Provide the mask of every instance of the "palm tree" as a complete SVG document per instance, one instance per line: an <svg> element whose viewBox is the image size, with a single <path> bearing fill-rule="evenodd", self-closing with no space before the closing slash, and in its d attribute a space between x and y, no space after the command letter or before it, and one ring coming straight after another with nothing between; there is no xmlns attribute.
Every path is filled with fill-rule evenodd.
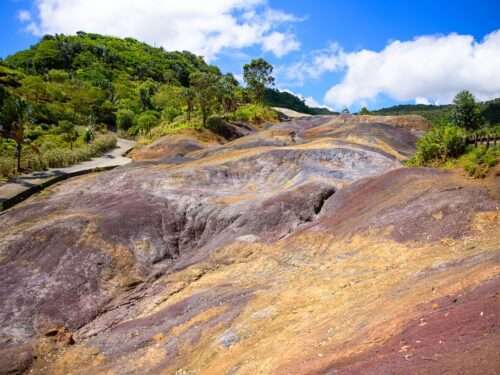
<svg viewBox="0 0 500 375"><path fill-rule="evenodd" d="M23 145L25 141L24 133L25 125L28 121L29 115L29 107L25 100L21 98L13 96L7 96L4 100L0 112L0 135L6 138L12 139L16 144L17 171L21 172L21 158Z"/></svg>

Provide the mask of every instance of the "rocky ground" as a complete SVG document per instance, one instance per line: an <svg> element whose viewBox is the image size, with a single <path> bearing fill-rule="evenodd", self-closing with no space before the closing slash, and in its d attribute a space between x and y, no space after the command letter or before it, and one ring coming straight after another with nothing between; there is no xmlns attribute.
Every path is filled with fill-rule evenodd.
<svg viewBox="0 0 500 375"><path fill-rule="evenodd" d="M207 143L191 135L167 137L135 154L136 163L107 172L76 178L54 187L0 215L0 373L67 374L411 374L496 374L500 372L500 237L498 177L491 177L487 183L470 180L454 172L403 168L400 162L413 153L417 137L426 125L422 120L366 118L313 116L282 123L224 144Z"/></svg>

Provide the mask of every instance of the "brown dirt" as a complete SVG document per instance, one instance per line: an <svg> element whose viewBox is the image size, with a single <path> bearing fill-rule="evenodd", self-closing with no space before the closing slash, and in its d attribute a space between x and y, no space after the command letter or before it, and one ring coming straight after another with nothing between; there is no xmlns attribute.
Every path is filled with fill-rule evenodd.
<svg viewBox="0 0 500 375"><path fill-rule="evenodd" d="M384 124L339 123L329 118L314 116L277 125L226 144L194 150L175 160L162 158L64 182L0 215L0 364L0 373L30 371L34 374L267 374L348 373L471 373L476 367L479 373L493 373L498 367L498 293L500 269L500 236L499 201L495 198L496 180L474 181L454 172L402 168L399 161L414 150L415 135L407 128Z"/></svg>

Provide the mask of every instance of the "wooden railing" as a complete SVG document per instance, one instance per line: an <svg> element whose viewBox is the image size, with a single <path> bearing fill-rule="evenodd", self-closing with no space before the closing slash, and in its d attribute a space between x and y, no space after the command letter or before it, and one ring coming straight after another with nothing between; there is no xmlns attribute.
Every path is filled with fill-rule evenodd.
<svg viewBox="0 0 500 375"><path fill-rule="evenodd" d="M496 133L491 133L493 134L475 134L471 135L466 138L466 143L471 145L478 146L483 145L487 147L493 146L500 145L500 134Z"/></svg>

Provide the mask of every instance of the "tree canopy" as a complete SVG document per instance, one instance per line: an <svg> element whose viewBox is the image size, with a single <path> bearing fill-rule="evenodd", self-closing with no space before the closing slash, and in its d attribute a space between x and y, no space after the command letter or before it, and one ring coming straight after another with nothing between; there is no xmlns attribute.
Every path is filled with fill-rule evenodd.
<svg viewBox="0 0 500 375"><path fill-rule="evenodd" d="M477 104L473 95L468 91L464 90L456 95L453 101L454 107L452 113L452 122L457 126L470 130L474 130L480 127L483 122L479 105Z"/></svg>
<svg viewBox="0 0 500 375"><path fill-rule="evenodd" d="M244 65L243 72L243 76L246 83L248 87L252 92L256 100L263 103L264 98L264 94L265 88L274 84L275 80L272 74L273 70L273 66L263 59L261 58L252 60L250 63Z"/></svg>

